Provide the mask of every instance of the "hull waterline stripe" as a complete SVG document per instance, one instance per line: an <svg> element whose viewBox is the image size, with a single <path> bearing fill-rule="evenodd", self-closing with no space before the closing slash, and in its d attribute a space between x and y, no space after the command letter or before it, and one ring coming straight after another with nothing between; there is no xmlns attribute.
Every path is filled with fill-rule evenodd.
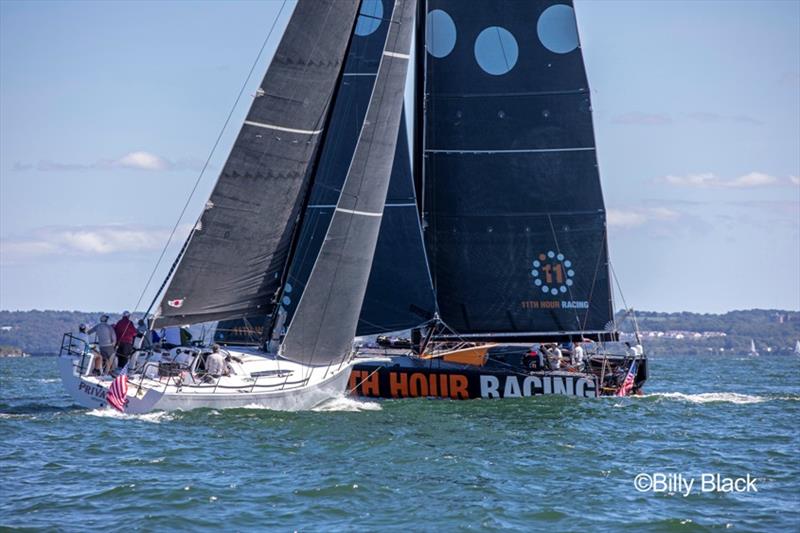
<svg viewBox="0 0 800 533"><path fill-rule="evenodd" d="M502 154L507 153L538 153L561 152L593 151L596 147L576 147L574 148L564 148L542 149L521 149L499 150L450 150L428 149L425 150L426 153L448 153L467 154L494 154L498 153Z"/></svg>
<svg viewBox="0 0 800 533"><path fill-rule="evenodd" d="M244 124L252 126L257 127L279 131L302 134L316 135L322 132L324 130L307 130L291 128L284 127L245 120Z"/></svg>
<svg viewBox="0 0 800 533"><path fill-rule="evenodd" d="M351 210L336 207L336 211L341 212L352 214L367 216L377 217L381 217L383 213L382 212L378 213L368 212L363 211Z"/></svg>
<svg viewBox="0 0 800 533"><path fill-rule="evenodd" d="M409 59L410 55L408 54L397 53L397 52L384 51L384 55L391 57L405 59Z"/></svg>

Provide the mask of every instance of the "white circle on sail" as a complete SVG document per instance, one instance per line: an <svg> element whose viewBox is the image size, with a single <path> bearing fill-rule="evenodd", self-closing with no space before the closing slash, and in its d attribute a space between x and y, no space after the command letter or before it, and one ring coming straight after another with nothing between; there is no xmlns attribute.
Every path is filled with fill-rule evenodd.
<svg viewBox="0 0 800 533"><path fill-rule="evenodd" d="M509 72L517 62L519 51L517 42L513 35L506 29L498 26L492 26L483 30L476 39L474 49L475 58L481 68L489 74L498 76Z"/></svg>
<svg viewBox="0 0 800 533"><path fill-rule="evenodd" d="M448 55L453 49L455 45L457 36L455 24L449 14L440 9L436 9L429 12L426 17L426 48L429 54L437 58L442 58Z"/></svg>
<svg viewBox="0 0 800 533"><path fill-rule="evenodd" d="M383 10L383 5L382 0L363 0L355 29L355 34L359 36L366 36L375 32L382 22Z"/></svg>
<svg viewBox="0 0 800 533"><path fill-rule="evenodd" d="M539 18L537 24L537 33L540 41L546 48L552 52L560 54L565 54L575 50L578 46L578 35L576 21L574 11L572 7L562 4L556 4L546 9Z"/></svg>

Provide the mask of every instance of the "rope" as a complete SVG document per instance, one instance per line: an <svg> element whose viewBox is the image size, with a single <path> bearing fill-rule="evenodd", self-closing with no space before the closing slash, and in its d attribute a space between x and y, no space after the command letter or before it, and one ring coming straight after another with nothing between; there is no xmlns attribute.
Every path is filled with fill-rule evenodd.
<svg viewBox="0 0 800 533"><path fill-rule="evenodd" d="M629 308L624 296L622 289L615 272L613 266L609 260L609 267L618 290L627 314L627 311ZM635 312L631 307L631 315L633 319L635 332L635 336L638 343L640 342L639 330Z"/></svg>
<svg viewBox="0 0 800 533"><path fill-rule="evenodd" d="M150 285L184 216L195 193L231 119L269 40L286 5L287 0L283 0L279 11L273 21L267 36L264 40L258 53L236 98L205 162L178 217L153 269L134 307L134 312L138 309L144 296ZM173 264L172 271L181 259L194 229L190 234L184 246ZM156 301L167 280L155 296L154 301ZM145 315L149 314L154 304L150 304Z"/></svg>
<svg viewBox="0 0 800 533"><path fill-rule="evenodd" d="M370 377L385 367L381 366L380 366L372 372L366 377L355 385L352 389L348 389L348 394L352 394L357 388L367 381Z"/></svg>

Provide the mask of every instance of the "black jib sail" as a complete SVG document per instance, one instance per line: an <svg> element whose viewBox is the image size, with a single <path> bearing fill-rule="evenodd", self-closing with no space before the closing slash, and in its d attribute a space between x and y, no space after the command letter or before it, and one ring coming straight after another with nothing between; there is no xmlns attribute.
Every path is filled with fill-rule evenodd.
<svg viewBox="0 0 800 533"><path fill-rule="evenodd" d="M416 0L396 0L394 6L372 93L355 149L324 240L281 347L281 352L285 357L305 364L320 365L340 360L350 352L371 269L386 200L401 119L412 32L416 7Z"/></svg>
<svg viewBox="0 0 800 533"><path fill-rule="evenodd" d="M605 212L597 165L589 91L571 2L500 0L429 0L425 20L425 71L423 227L441 318L450 327L465 337L544 339L586 336L608 338L607 326L613 318L605 230Z"/></svg>
<svg viewBox="0 0 800 533"><path fill-rule="evenodd" d="M299 0L290 21L211 196L164 295L158 312L157 325L193 323L271 312L268 306L281 281L298 215L303 205L318 146L326 127L330 101L340 74L359 6L359 0Z"/></svg>
<svg viewBox="0 0 800 533"><path fill-rule="evenodd" d="M331 117L304 217L296 251L281 298L281 304L286 312L286 325L291 321L327 231L355 149L371 97L388 30L388 22L394 6L394 0L366 0L362 4ZM434 311L434 299L424 251L410 167L410 157L405 121L401 119L387 199L371 273L356 334L361 335L399 330L415 326L431 317Z"/></svg>

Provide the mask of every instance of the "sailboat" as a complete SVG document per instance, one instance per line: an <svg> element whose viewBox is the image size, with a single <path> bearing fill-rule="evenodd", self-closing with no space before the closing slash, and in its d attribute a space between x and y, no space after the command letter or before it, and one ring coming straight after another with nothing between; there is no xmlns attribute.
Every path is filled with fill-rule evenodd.
<svg viewBox="0 0 800 533"><path fill-rule="evenodd" d="M430 318L419 327L412 327L407 349L376 347L361 349L351 376L350 389L365 397L502 398L554 394L591 397L641 391L647 378L647 360L637 339L629 351L619 347L608 253L605 210L598 169L590 96L572 2L558 0L504 1L429 0L419 4L415 45L414 125L412 167L423 247L411 242L415 227L408 221L407 255L424 254L425 269L408 268L406 276L397 276L393 288L402 294L388 306L377 290L367 293L358 334L368 335L407 326L425 316ZM380 280L392 252L382 252L380 241L372 278ZM397 321L398 302L419 316ZM552 360L558 344L562 353L572 352L566 362ZM631 389L620 387L629 373L634 380ZM575 353L585 352L586 360L575 362Z"/></svg>
<svg viewBox="0 0 800 533"><path fill-rule="evenodd" d="M208 201L157 295L154 315L149 324L151 329L265 316L259 341L256 346L163 346L135 352L119 377L93 375L94 361L100 355L76 335L65 334L59 365L64 386L78 404L92 408L107 406L110 394L124 395L113 403L130 413L176 409L241 407L253 404L274 409L308 409L345 392L352 366L353 342L380 231L402 119L404 96L417 5L415 0L399 0L383 3L353 0L299 0ZM319 245L312 257L304 247L300 229L309 227L322 209L310 204L312 193L333 173L339 180L324 209L325 225L317 224L313 237ZM286 276L300 267L307 273L302 293L293 290ZM210 358L220 351L226 356L226 372L210 374ZM374 34L378 24L384 30L367 45L380 51L365 58L361 36ZM369 91L350 82L358 77L370 78ZM346 153L339 148L343 133L353 134ZM291 320L286 320L285 305L293 304ZM111 386L124 378L125 386Z"/></svg>
<svg viewBox="0 0 800 533"><path fill-rule="evenodd" d="M761 356L756 347L753 339L751 339L748 355L755 357Z"/></svg>
<svg viewBox="0 0 800 533"><path fill-rule="evenodd" d="M258 405L303 410L346 390L369 397L433 396L466 399L558 394L589 397L640 392L647 378L647 360L639 343L627 350L619 348L606 234L606 216L598 170L589 91L571 2L491 0L300 0L206 207L165 280L151 327L217 322L213 339L229 356L233 373L220 377L203 375L209 346L192 347L186 364L187 347L144 353L129 369L128 409L132 412L159 409ZM104 406L112 378L91 376L86 349L74 350L72 337L66 337L61 366L64 383L78 403L91 407ZM400 331L411 331L407 349L376 350L353 340Z"/></svg>

